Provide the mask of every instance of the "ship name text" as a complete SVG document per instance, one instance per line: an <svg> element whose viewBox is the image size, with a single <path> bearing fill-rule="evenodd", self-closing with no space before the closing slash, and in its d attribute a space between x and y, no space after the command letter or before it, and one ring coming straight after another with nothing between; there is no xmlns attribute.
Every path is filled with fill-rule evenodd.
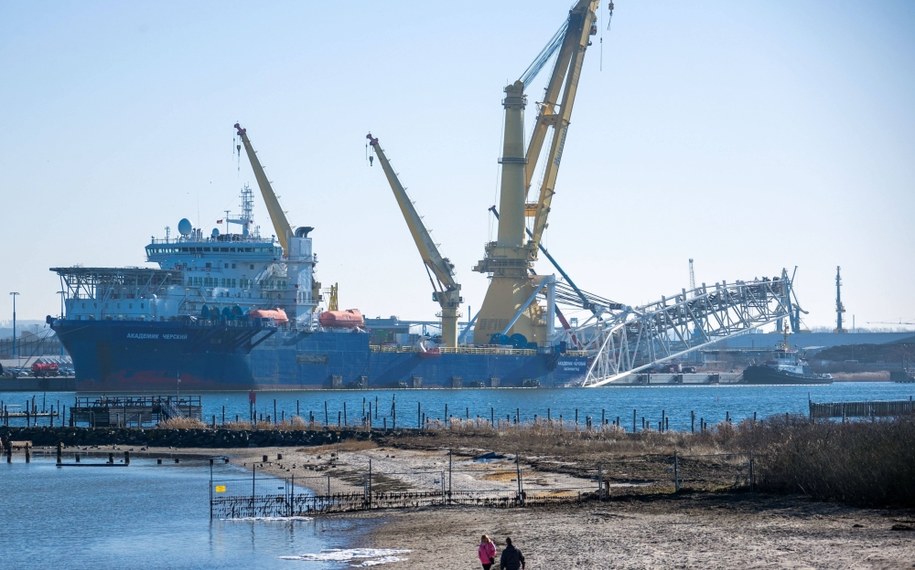
<svg viewBox="0 0 915 570"><path fill-rule="evenodd" d="M169 333L127 333L126 338L136 340L185 340L189 337L187 334Z"/></svg>

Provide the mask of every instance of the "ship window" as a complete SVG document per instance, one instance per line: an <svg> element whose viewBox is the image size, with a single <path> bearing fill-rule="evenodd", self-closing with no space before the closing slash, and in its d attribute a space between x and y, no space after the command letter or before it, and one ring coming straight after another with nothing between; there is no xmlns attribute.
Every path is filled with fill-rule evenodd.
<svg viewBox="0 0 915 570"><path fill-rule="evenodd" d="M231 266L232 269L235 269L236 268L236 264L234 263L232 263Z"/></svg>
<svg viewBox="0 0 915 570"><path fill-rule="evenodd" d="M229 266L229 264L228 263L224 263L224 268L228 268Z"/></svg>
<svg viewBox="0 0 915 570"><path fill-rule="evenodd" d="M254 264L250 264L250 269L254 270L252 269L254 269Z"/></svg>

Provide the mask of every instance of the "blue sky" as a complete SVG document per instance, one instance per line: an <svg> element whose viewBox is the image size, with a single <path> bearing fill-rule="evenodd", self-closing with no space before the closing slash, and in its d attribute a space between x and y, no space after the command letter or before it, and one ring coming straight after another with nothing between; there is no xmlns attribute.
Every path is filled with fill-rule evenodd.
<svg viewBox="0 0 915 570"><path fill-rule="evenodd" d="M563 21L570 2L308 2L40 1L0 0L0 127L0 176L3 204L0 292L18 291L17 318L38 318L59 312L58 281L49 266L143 266L144 245L186 216L206 230L237 205L240 187L255 180L247 163L233 155L233 122L245 125L292 224L312 226L320 281L339 284L341 306L360 308L366 315L432 319L437 311L423 267L380 168L366 163L365 133L377 135L445 255L454 261L467 305L479 308L488 280L471 269L496 231L486 209L497 202L503 87L519 77ZM637 306L688 287L688 258L694 258L697 282L735 281L797 268L797 290L809 327L835 326L835 267L841 264L846 323L915 321L912 220L915 212L915 3L838 1L646 2L618 0L609 32L604 1L598 35L588 52L544 243L578 285L601 295ZM259 198L254 212L264 234L273 230ZM542 84L529 87L529 120ZM11 302L0 302L0 322L11 319Z"/></svg>

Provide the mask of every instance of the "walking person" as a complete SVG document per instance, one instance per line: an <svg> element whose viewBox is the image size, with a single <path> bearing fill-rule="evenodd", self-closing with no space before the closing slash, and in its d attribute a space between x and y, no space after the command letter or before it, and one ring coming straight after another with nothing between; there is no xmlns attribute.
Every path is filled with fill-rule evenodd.
<svg viewBox="0 0 915 570"><path fill-rule="evenodd" d="M525 567L525 559L521 551L512 544L511 538L506 538L506 546L501 555L500 560L500 570L523 570Z"/></svg>
<svg viewBox="0 0 915 570"><path fill-rule="evenodd" d="M490 570L495 563L496 547L492 540L485 534L483 534L478 549L478 557L481 563L483 570Z"/></svg>

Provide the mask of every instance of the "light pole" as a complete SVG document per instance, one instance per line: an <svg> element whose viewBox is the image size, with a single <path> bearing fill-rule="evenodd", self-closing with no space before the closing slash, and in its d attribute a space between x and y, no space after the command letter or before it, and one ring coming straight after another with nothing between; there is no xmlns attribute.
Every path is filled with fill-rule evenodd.
<svg viewBox="0 0 915 570"><path fill-rule="evenodd" d="M18 365L18 358L16 340L16 298L20 293L16 291L8 293L12 296L13 302L12 306L13 310L13 317L12 321L13 325L12 354L12 357L17 360L17 367Z"/></svg>

